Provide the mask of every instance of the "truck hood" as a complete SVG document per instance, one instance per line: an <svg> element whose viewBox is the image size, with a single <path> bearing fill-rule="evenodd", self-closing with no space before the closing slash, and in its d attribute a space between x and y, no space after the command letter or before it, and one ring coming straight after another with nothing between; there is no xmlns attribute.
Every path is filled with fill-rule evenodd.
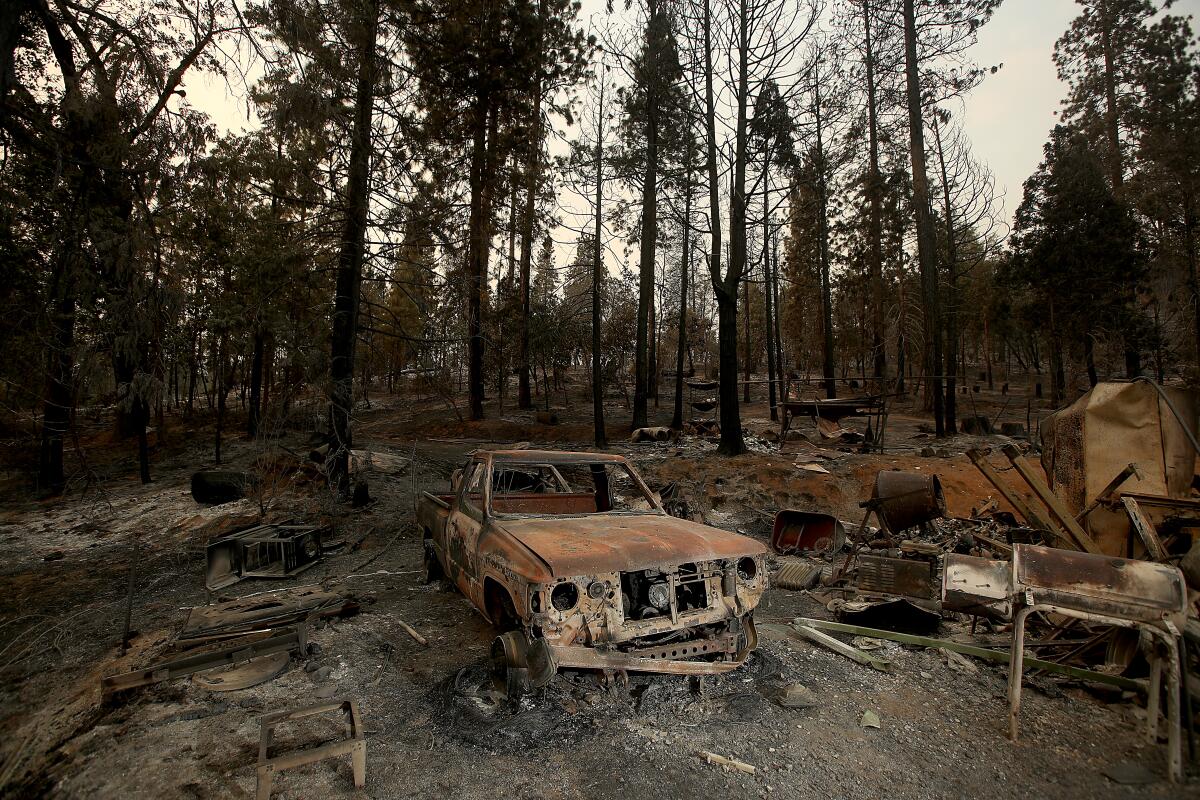
<svg viewBox="0 0 1200 800"><path fill-rule="evenodd" d="M502 528L548 564L555 578L671 566L689 562L734 558L765 553L765 546L754 539L701 524L668 516L648 514L603 516L512 519L496 520Z"/></svg>

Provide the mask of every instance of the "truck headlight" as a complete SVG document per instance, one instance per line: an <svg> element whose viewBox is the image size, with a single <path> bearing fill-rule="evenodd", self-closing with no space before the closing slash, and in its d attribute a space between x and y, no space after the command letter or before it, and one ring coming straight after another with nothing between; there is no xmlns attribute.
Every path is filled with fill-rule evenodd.
<svg viewBox="0 0 1200 800"><path fill-rule="evenodd" d="M579 588L572 582L565 582L557 585L551 592L551 603L555 609L561 612L569 611L577 606L579 599Z"/></svg>
<svg viewBox="0 0 1200 800"><path fill-rule="evenodd" d="M754 580L758 571L758 565L756 560L752 557L747 556L740 559L737 564L738 577L744 581L749 582Z"/></svg>

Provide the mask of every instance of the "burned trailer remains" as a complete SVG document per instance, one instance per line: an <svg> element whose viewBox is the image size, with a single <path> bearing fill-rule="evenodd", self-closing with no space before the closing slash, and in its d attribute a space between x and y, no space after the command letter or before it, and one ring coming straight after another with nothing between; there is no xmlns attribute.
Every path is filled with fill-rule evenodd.
<svg viewBox="0 0 1200 800"><path fill-rule="evenodd" d="M426 573L450 579L494 625L507 630L494 641L491 656L496 682L511 695L547 683L561 667L710 675L737 668L758 643L751 615L766 588L765 547L752 539L665 514L660 502L624 458L605 454L528 451L478 452L463 466L453 495L423 495L417 514L425 535ZM514 475L537 476L536 480L511 480Z"/></svg>

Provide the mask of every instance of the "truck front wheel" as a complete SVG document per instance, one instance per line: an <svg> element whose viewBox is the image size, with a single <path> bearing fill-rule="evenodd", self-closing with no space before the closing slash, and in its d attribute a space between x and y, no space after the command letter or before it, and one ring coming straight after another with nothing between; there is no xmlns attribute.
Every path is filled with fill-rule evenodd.
<svg viewBox="0 0 1200 800"><path fill-rule="evenodd" d="M497 637L493 642L490 655L490 665L493 683L496 690L502 692L511 700L515 701L528 690L529 672L527 656L528 648L528 640L522 631L510 631Z"/></svg>
<svg viewBox="0 0 1200 800"><path fill-rule="evenodd" d="M431 538L425 538L423 542L423 547L422 570L421 576L423 584L429 584L444 578L444 571L439 561Z"/></svg>

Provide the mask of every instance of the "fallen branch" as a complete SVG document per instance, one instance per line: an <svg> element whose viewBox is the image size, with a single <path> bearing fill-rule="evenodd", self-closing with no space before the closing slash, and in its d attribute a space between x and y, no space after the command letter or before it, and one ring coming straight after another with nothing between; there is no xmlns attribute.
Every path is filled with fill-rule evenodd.
<svg viewBox="0 0 1200 800"><path fill-rule="evenodd" d="M411 626L403 620L396 620L399 626L411 637L422 646L427 647L429 646L427 639L420 634Z"/></svg>
<svg viewBox="0 0 1200 800"><path fill-rule="evenodd" d="M714 764L752 775L756 773L756 768L753 766L735 759L729 758L707 751L698 751L698 755L704 759L708 764Z"/></svg>

